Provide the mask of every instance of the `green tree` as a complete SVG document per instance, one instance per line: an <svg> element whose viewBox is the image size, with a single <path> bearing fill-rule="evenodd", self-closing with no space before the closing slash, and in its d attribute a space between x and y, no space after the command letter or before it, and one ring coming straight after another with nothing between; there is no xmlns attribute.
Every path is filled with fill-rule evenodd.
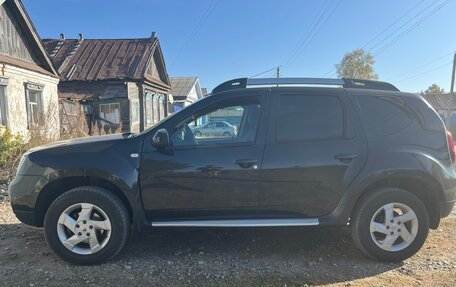
<svg viewBox="0 0 456 287"><path fill-rule="evenodd" d="M336 67L338 76L341 78L345 77L346 78L362 79L373 80L377 80L378 76L375 72L373 66L375 62L374 56L370 52L366 53L363 49L357 49L351 52L346 53L340 63L335 65Z"/></svg>
<svg viewBox="0 0 456 287"><path fill-rule="evenodd" d="M428 95L437 94L441 94L445 93L445 90L434 83L430 86L424 91L421 92L421 94Z"/></svg>

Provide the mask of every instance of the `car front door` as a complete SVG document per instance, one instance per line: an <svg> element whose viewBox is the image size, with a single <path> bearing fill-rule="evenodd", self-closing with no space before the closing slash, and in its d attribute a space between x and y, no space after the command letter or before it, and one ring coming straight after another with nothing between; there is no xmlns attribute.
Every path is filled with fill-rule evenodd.
<svg viewBox="0 0 456 287"><path fill-rule="evenodd" d="M341 197L348 186L360 171L366 159L367 145L358 121L354 116L353 106L347 98L343 89L337 88L312 88L297 88L275 89L272 94L272 105L270 117L275 124L268 127L268 136L263 161L261 177L260 196L261 214L265 217L318 217L331 213L337 206Z"/></svg>
<svg viewBox="0 0 456 287"><path fill-rule="evenodd" d="M151 144L151 136L145 140L140 168L140 180L143 203L149 221L172 220L226 219L257 217L259 210L259 174L263 155L266 130L265 111L268 107L267 100L263 91L232 91L209 97L175 115L158 127L167 129L172 145L162 150L154 148ZM235 122L240 122L239 131L236 136L231 137L210 135L195 137L190 127L216 121L220 117L228 118Z"/></svg>

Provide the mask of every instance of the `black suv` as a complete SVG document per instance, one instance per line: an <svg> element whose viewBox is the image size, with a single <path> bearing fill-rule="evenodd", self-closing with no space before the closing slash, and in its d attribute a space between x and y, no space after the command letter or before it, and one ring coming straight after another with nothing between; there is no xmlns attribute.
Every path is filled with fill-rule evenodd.
<svg viewBox="0 0 456 287"><path fill-rule="evenodd" d="M437 228L441 218L448 216L456 201L455 152L453 138L434 109L419 95L399 92L397 88L388 83L364 80L299 78L249 79L242 78L225 82L214 89L212 94L171 116L142 133L94 137L56 143L31 150L22 158L16 177L9 187L13 210L20 221L33 226L43 226L47 242L56 254L65 260L77 264L90 264L110 260L123 248L129 236L146 226L159 227L268 227L281 226L350 225L355 243L366 254L379 260L396 261L410 257L418 251L425 241L430 228ZM191 130L213 121L224 121L236 127L236 133L229 136L214 133L195 136Z"/></svg>

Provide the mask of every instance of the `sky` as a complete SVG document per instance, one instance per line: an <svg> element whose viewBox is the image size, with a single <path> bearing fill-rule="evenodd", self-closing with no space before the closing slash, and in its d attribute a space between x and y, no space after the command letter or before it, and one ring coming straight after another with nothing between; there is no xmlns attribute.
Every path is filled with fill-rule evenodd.
<svg viewBox="0 0 456 287"><path fill-rule="evenodd" d="M83 33L85 38L147 38L155 31L160 41L169 76L199 76L202 85L210 90L218 84L230 79L241 77L250 77L271 70L258 77L275 77L275 67L280 66L281 77L336 77L334 65L340 62L344 54L358 48L362 48L373 53L376 61L374 68L380 79L393 83L401 90L412 92L423 91L434 82L449 92L451 77L453 54L456 50L456 0L271 0L110 0L22 0L42 38L58 38L60 33L64 33L66 38L77 38L78 33Z"/></svg>

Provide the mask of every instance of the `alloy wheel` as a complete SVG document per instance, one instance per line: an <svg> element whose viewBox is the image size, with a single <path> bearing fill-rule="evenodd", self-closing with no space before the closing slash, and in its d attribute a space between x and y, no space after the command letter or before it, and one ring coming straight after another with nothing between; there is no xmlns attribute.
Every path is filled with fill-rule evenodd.
<svg viewBox="0 0 456 287"><path fill-rule="evenodd" d="M370 223L370 233L373 240L377 246L386 251L393 251L393 252L402 250L408 247L414 240L418 232L418 218L414 211L408 206L402 203L388 203L378 209L373 216Z"/></svg>
<svg viewBox="0 0 456 287"><path fill-rule="evenodd" d="M93 254L103 249L109 241L111 234L111 223L106 213L99 207L93 204L87 203L76 203L65 209L59 217L57 224L57 230L58 236L61 242L67 249L76 254L83 255Z"/></svg>

